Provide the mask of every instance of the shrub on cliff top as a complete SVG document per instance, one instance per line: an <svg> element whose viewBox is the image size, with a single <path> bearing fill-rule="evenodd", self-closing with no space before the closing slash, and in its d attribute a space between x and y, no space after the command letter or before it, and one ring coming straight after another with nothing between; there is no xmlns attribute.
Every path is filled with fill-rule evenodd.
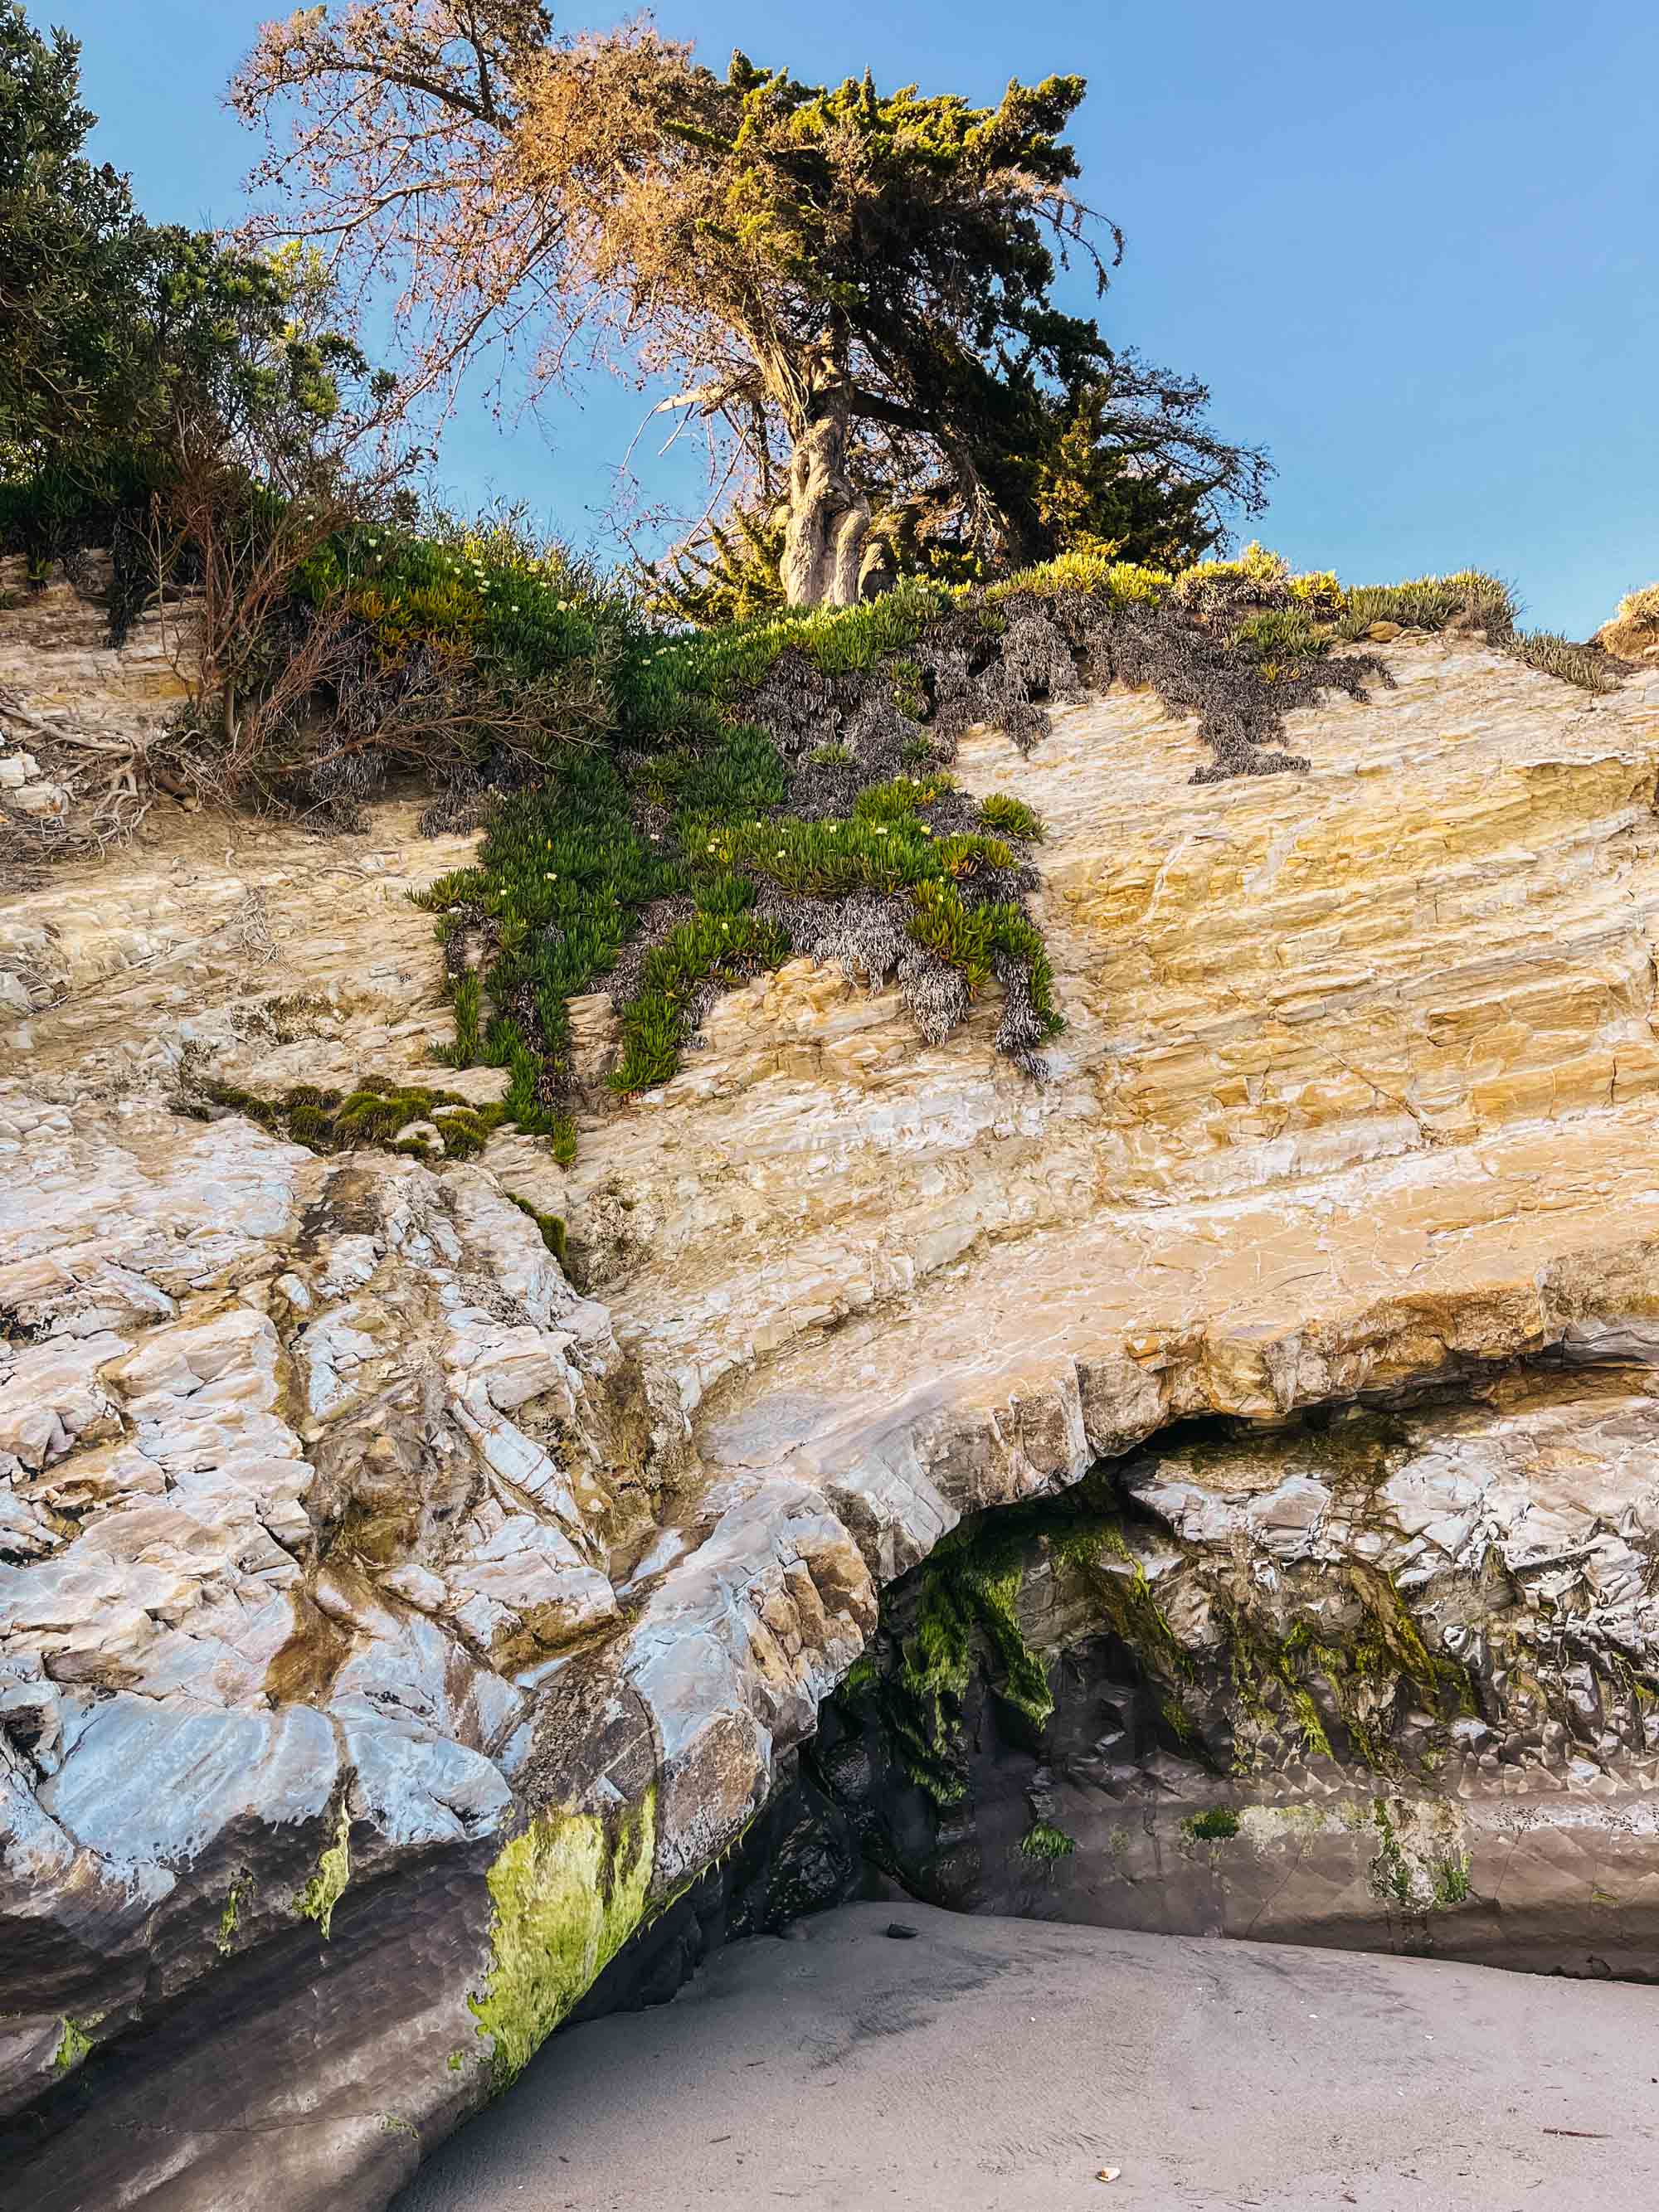
<svg viewBox="0 0 1659 2212"><path fill-rule="evenodd" d="M1619 603L1615 616L1616 622L1659 632L1659 581L1626 594Z"/></svg>
<svg viewBox="0 0 1659 2212"><path fill-rule="evenodd" d="M136 209L127 179L84 150L96 118L80 101L80 44L61 29L37 33L17 0L0 0L0 550L22 552L34 583L94 544L111 548L115 562L110 623L116 643L146 598L179 578L205 585L198 643L210 659L216 647L211 552L197 531L185 533L174 495L185 475L205 481L204 459L218 465L238 509L314 499L320 475L333 477L368 422L381 418L390 388L339 327L321 258L288 243L264 253L185 227L149 223ZM189 562L174 539L190 534Z"/></svg>
<svg viewBox="0 0 1659 2212"><path fill-rule="evenodd" d="M1505 647L1512 656L1528 665L1592 693L1607 694L1618 689L1621 678L1618 662L1597 647L1577 643L1555 632L1517 632Z"/></svg>
<svg viewBox="0 0 1659 2212"><path fill-rule="evenodd" d="M1507 641L1515 628L1516 608L1509 588L1498 580L1479 571L1468 570L1446 575L1429 575L1391 586L1355 587L1344 592L1335 625L1337 635L1351 641L1364 637L1373 623L1387 622L1407 629L1442 630L1457 625L1484 631L1492 643Z"/></svg>

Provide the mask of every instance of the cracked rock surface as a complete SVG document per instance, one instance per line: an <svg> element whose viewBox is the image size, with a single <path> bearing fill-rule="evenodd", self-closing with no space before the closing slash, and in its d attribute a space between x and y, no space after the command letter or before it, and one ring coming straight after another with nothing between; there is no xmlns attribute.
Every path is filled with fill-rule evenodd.
<svg viewBox="0 0 1659 2212"><path fill-rule="evenodd" d="M1396 1940L1341 1807L1383 1795L1333 1704L1321 1754L1226 1698L1217 1596L1242 1576L1262 1638L1337 1613L1356 1570L1393 1577L1425 1648L1468 1679L1475 1711L1427 1715L1396 1694L1380 1750L1409 1765L1428 1843L1396 1824L1412 1896L1446 1808L1464 1823L1476 1890L1499 1811L1548 1828L1502 1917L1588 1914L1620 1851L1625 1957L1645 1945L1654 1644L1647 1456L1659 1314L1659 1039L1654 1027L1659 677L1593 701L1464 639L1388 647L1399 690L1289 718L1310 773L1193 787L1201 748L1149 695L1117 692L1065 708L1027 759L992 732L963 744L961 781L1020 796L1047 819L1040 905L1069 1027L1038 1090L993 1054L994 1000L944 1045L920 1045L896 1000L800 961L719 1002L672 1084L622 1106L593 1083L571 1170L508 1130L473 1164L306 1153L234 1115L203 1122L174 1110L181 1068L259 1092L424 1070L447 1026L431 924L402 894L457 863L465 840L416 841L410 805L327 847L292 830L180 817L140 846L0 898L0 939L20 988L0 1004L0 1742L8 2009L0 2022L1 2154L38 2205L376 2207L577 1999L623 1942L734 1844L877 1627L878 1595L969 1514L1060 1495L1108 1458L1197 1679L1194 1726L1255 1763L1237 1792L1277 1932ZM1414 1425L1364 1497L1296 1424L1359 1406ZM1152 1743L1092 1779L1101 1837L1158 1781ZM1079 1595L1048 1637L1038 1573L1021 1601L1034 1647L1054 1656L1103 1629ZM579 1061L597 1079L614 1026L602 994L574 1008ZM569 1223L574 1290L514 1196ZM1289 1881L1311 1807L1334 1839L1299 1891ZM1176 1883L1169 1893L1241 1928L1249 1899ZM1209 1799L1172 1769L1158 1837ZM1133 1921L1163 1877L1149 1860L1118 1886ZM1172 1424L1209 1421L1201 1465ZM498 1071L454 1079L493 1097Z"/></svg>
<svg viewBox="0 0 1659 2212"><path fill-rule="evenodd" d="M983 1523L888 1595L873 1666L839 1696L811 1756L816 1778L878 1862L938 1903L1113 1926L1428 1953L1555 1973L1659 1978L1659 1710L1651 1674L1659 1644L1659 1380L1651 1369L1585 1359L1581 1350L1384 1413L1356 1409L1255 1435L1179 1430L1063 1497ZM912 1660L936 1636L965 1621L965 1664L937 1712L916 1696Z"/></svg>

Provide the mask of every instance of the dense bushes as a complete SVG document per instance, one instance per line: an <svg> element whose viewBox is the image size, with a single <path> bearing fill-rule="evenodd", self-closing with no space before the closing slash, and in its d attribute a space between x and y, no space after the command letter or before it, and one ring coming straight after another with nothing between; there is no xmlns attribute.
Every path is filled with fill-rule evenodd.
<svg viewBox="0 0 1659 2212"><path fill-rule="evenodd" d="M293 591L298 568L355 515L384 511L407 458L384 442L395 379L376 373L335 320L333 289L320 257L294 246L254 252L205 232L149 222L135 209L127 179L83 152L94 118L79 101L79 46L62 31L37 34L18 0L0 0L0 550L22 554L33 585L96 545L112 552L110 630L118 645L145 605L191 591L190 641L175 659L192 696L175 744L156 750L149 766L237 796L274 792L319 681L337 664L340 624L307 619Z"/></svg>

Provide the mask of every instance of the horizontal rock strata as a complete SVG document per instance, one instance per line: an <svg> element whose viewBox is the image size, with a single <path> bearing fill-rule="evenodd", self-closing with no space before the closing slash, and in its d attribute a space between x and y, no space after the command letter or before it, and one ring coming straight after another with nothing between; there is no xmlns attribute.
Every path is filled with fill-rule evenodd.
<svg viewBox="0 0 1659 2212"><path fill-rule="evenodd" d="M1193 1415L1281 1425L1303 1408L1464 1393L1468 1468L1504 1455L1494 1370L1542 1356L1613 1376L1639 1422L1659 1322L1653 930L1659 895L1659 678L1594 700L1466 641L1387 648L1398 690L1289 718L1310 773L1194 788L1196 738L1146 695L1116 693L1064 710L1027 760L990 732L963 746L963 781L1017 793L1047 818L1041 906L1069 1026L1038 1089L993 1055L994 1005L944 1047L919 1047L896 1001L799 963L720 1002L673 1083L623 1108L593 1089L572 1169L508 1132L475 1165L308 1155L234 1115L203 1123L174 1110L179 1073L210 1073L252 1092L424 1069L445 1022L430 921L400 894L453 863L460 840L416 844L397 809L331 849L291 833L179 822L157 846L0 902L1 951L29 1005L0 1028L0 1430L7 1943L24 1966L0 2046L14 2164L41 2208L150 2201L178 2212L251 2203L246 2135L260 2130L259 2203L371 2207L550 2029L623 1942L738 1839L875 1626L878 1586L917 1565L963 1514L1055 1492ZM1631 1710L1522 1765L1605 1839L1650 1788ZM1632 1458L1605 1424L1586 1433L1582 1488L1530 1503L1644 1559ZM1279 1541L1231 1478L1177 1495L1167 1453L1146 1506L1195 1554ZM1355 1537L1322 1504L1298 1570L1334 1577ZM1594 1851L1530 1887L1528 1910L1579 1905ZM513 1195L569 1223L575 1292ZM603 999L576 1008L582 1065L598 1074L613 1026ZM1656 1665L1647 1613L1632 1606L1627 1662ZM1594 1612L1607 1593L1581 1575L1553 1602Z"/></svg>

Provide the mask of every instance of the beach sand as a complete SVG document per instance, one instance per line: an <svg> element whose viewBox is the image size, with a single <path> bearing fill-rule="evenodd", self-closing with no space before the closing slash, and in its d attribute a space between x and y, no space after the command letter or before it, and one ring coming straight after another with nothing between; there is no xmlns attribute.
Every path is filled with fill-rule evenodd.
<svg viewBox="0 0 1659 2212"><path fill-rule="evenodd" d="M648 2212L720 2206L736 2211L1073 2212L1166 2211L1378 2212L1654 2212L1659 2191L1659 1990L1366 1954L1131 1934L1050 1923L954 1915L908 1903L852 1905L800 1924L794 1940L757 1939L726 1948L670 2006L588 2024L554 2039L507 2097L442 2148L398 2200L394 2212ZM885 1935L896 1920L918 1931L910 1942Z"/></svg>

